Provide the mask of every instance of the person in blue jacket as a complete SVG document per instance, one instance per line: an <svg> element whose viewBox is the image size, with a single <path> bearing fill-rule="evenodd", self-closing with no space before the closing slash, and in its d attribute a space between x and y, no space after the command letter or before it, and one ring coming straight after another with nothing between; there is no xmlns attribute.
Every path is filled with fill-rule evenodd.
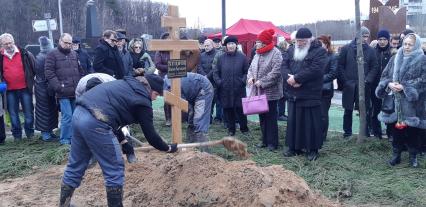
<svg viewBox="0 0 426 207"><path fill-rule="evenodd" d="M188 101L189 108L188 123L187 134L187 138L189 142L203 142L208 141L207 133L210 125L211 113L211 107L213 99L214 93L213 87L208 78L202 75L196 73L188 72L186 77L181 78L181 94L182 98ZM171 81L166 74L165 78L164 89L169 91L171 88ZM205 148L200 149L203 151L208 150Z"/></svg>
<svg viewBox="0 0 426 207"><path fill-rule="evenodd" d="M164 81L157 75L152 74L147 76L125 77L123 79L100 84L86 92L80 97L77 100L72 122L73 126L73 138L67 166L64 172L61 187L60 202L60 206L70 206L71 197L74 191L80 184L92 154L96 159L101 167L105 183L107 196L108 206L121 207L123 198L124 172L124 164L119 143L113 131L123 126L135 123L139 123L147 141L158 150L172 153L177 151L177 144L167 145L156 131L153 124L153 117L152 100L155 100L158 95L162 95Z"/></svg>

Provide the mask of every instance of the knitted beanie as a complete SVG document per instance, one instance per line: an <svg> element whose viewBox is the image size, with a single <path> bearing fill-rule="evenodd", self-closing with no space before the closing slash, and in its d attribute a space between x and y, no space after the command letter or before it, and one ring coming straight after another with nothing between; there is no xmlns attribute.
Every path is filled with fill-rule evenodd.
<svg viewBox="0 0 426 207"><path fill-rule="evenodd" d="M384 38L388 40L390 39L390 34L388 30L384 29L383 29L379 31L377 35L377 39L382 38Z"/></svg>
<svg viewBox="0 0 426 207"><path fill-rule="evenodd" d="M265 29L267 30L263 30L257 37L257 39L261 41L263 43L267 45L272 43L273 37L273 36L275 33L276 32L272 29Z"/></svg>

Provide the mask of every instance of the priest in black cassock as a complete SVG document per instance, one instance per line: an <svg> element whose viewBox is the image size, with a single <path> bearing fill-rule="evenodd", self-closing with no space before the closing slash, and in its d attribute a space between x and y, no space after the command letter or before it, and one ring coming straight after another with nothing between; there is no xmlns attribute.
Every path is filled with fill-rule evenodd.
<svg viewBox="0 0 426 207"><path fill-rule="evenodd" d="M285 157L289 157L301 154L305 151L308 159L312 161L318 159L318 150L322 147L323 139L321 136L321 93L323 82L323 71L327 62L327 55L326 51L318 40L313 39L311 31L306 28L300 28L296 34L296 44L288 50L288 55L284 56L281 68L284 81L286 85L289 94L288 105L288 118L286 134L286 144L289 150L283 153Z"/></svg>

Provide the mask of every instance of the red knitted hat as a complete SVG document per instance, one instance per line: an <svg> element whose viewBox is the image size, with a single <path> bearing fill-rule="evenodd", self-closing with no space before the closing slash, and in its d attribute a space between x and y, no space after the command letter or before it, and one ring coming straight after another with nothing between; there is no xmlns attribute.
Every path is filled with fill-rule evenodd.
<svg viewBox="0 0 426 207"><path fill-rule="evenodd" d="M267 30L263 30L257 37L257 39L261 41L263 43L267 45L272 43L273 37L273 36L275 33L276 32L272 29L265 29Z"/></svg>

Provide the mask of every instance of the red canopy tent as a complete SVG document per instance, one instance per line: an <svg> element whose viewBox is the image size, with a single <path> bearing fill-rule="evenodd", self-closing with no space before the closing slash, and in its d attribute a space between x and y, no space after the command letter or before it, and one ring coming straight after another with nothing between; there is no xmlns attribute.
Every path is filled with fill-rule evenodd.
<svg viewBox="0 0 426 207"><path fill-rule="evenodd" d="M246 55L250 55L250 51L254 44L256 40L258 34L262 31L266 29L271 29L271 28L275 30L274 40L276 43L277 35L281 36L288 40L290 39L290 34L284 32L277 27L271 22L267 21L251 20L245 19L241 19L226 30L226 35L228 36L232 35L237 37L239 42L243 46L243 50ZM218 34L213 34L208 37L210 38L218 37L220 38L222 37L221 33L216 33Z"/></svg>

